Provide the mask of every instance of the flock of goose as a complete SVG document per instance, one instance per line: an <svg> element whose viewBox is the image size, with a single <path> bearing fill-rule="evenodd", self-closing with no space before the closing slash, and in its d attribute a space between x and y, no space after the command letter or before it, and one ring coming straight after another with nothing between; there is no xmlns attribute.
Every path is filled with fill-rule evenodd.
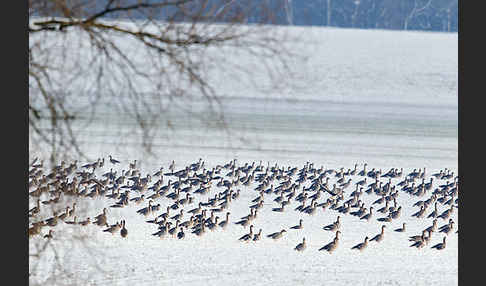
<svg viewBox="0 0 486 286"><path fill-rule="evenodd" d="M160 238L171 237L184 240L189 234L195 238L215 229L225 230L231 224L241 225L245 230L249 225L249 231L237 239L243 242L257 241L264 238L275 240L282 239L288 231L302 230L305 217L323 213L327 216L336 216L333 223L323 226L322 230L336 233L334 238L317 250L332 253L339 247L341 238L341 216L352 216L361 221L376 221L380 223L381 231L370 239L367 235L363 241L353 246L353 250L364 251L371 242L379 243L384 240L387 223L401 219L402 206L397 203L398 196L408 196L417 200L412 206L419 208L409 219L419 218L432 220L432 225L423 228L420 234L409 236L410 247L421 248L427 246L433 232L442 235L442 241L430 247L439 250L446 249L446 237L454 232L455 221L450 217L458 206L458 176L446 168L428 176L425 168L403 173L403 169L393 168L383 173L381 169L368 169L366 162L359 171L356 163L353 169L329 169L322 167L316 168L313 163L308 162L301 167L283 167L258 164L254 162L239 165L236 159L207 169L203 159L177 170L173 160L165 171L163 166L154 173L142 176L137 160L129 162L127 170L119 171L121 163L110 155L107 159L111 171L105 172L105 158L100 158L94 162L78 166L78 160L68 164L64 161L48 172L44 171L43 162L36 159L29 165L29 197L35 201L35 206L28 211L30 224L28 230L29 238L39 236L50 240L54 235L53 230L59 223L83 226L96 225L103 231L113 235L118 234L124 239L129 235L124 219L109 225L108 208L123 208L129 205L141 205L136 214L146 217L145 221L157 228L151 235ZM275 212L298 212L301 217L298 224L262 236L262 229L254 233L254 222L265 203L277 204L271 210ZM76 211L76 201L70 205L59 207L61 196L90 199L103 197L107 203L96 217L79 220ZM248 207L249 214L232 222L230 208L239 198L243 191L255 196ZM52 217L41 219L40 210L52 204ZM306 237L293 248L300 252L307 250ZM407 222L401 221L402 228L393 229L396 232L407 232ZM376 197L375 201L366 206L364 196ZM291 208L291 202L296 202L297 207ZM444 225L438 226L440 221L444 221Z"/></svg>

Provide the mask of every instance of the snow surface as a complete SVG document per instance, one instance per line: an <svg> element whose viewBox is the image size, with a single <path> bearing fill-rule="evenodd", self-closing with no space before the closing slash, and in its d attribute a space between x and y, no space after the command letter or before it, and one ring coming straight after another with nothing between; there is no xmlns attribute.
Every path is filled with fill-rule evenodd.
<svg viewBox="0 0 486 286"><path fill-rule="evenodd" d="M168 135L155 137L155 157L142 157L136 147L140 140L128 133L111 132L124 117L108 114L115 120L104 120L77 131L84 136L92 158L112 156L121 160L123 170L135 159L140 160L142 175L153 172L175 160L177 169L202 158L208 168L237 158L240 165L262 161L271 165L302 167L307 161L328 168L354 168L354 164L368 163L368 169L404 168L405 175L415 169L426 167L428 175L445 168L457 172L457 34L317 28L286 27L288 32L299 36L303 40L294 44L296 50L308 57L306 62L296 61L288 79L279 79L288 85L285 92L273 93L268 83L250 88L241 81L220 75L214 79L225 95L222 101L232 134L210 128L175 111L167 113L175 127ZM294 201L285 213L274 213L270 209L277 206L271 194L254 222L256 233L261 227L264 235L298 224L299 218L304 218L304 230L290 231L278 242L264 237L260 242L244 244L237 239L249 230L232 223L226 231L217 230L198 237L186 232L186 239L182 241L168 237L162 240L151 235L157 228L135 212L148 204L108 210L109 224L125 218L129 234L127 238L102 232L98 226L90 225L85 228L60 224L56 228L52 242L71 276L47 284L112 285L458 285L458 233L448 234L446 250L437 251L429 247L442 240L442 235L434 234L428 247L420 250L410 248L408 238L431 224L432 219L417 219L410 216L419 209L411 206L419 199L402 193L396 202L404 207L401 218L387 225L384 242L372 243L362 254L349 248L380 232L381 224L375 220L366 223L348 215L342 217L342 240L337 250L331 255L316 250L332 240L335 234L321 229L336 219L337 212L329 210L310 216L292 210L299 204ZM241 186L241 197L230 206L232 222L248 213L249 202L259 194L252 187ZM29 280L32 284L46 280L54 258L47 255ZM94 199L81 213L93 217L114 200ZM68 244L65 239L82 234L90 235L85 245ZM305 236L308 248L302 253L292 250ZM408 229L406 233L396 233L392 230L401 226L406 220ZM42 152L31 146L30 157L42 156ZM214 188L210 194L200 197L204 201L223 188ZM367 205L376 199L376 195L365 195ZM162 214L169 200L160 198ZM41 237L30 239L31 252L37 242ZM123 146L114 146L122 136L125 140ZM194 202L185 208L196 208L199 197ZM457 222L458 211L451 217ZM103 172L109 171L110 165L106 164ZM257 76L262 70L254 69ZM439 219L439 226L446 222Z"/></svg>

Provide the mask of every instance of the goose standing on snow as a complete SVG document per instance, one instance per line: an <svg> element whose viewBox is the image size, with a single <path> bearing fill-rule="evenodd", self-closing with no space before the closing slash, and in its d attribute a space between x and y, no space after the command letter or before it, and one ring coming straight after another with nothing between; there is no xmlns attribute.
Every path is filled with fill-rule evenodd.
<svg viewBox="0 0 486 286"><path fill-rule="evenodd" d="M230 212L227 212L226 215L226 220L223 221L219 223L219 226L224 229L226 229L227 226L229 222L229 218Z"/></svg>
<svg viewBox="0 0 486 286"><path fill-rule="evenodd" d="M122 223L122 227L120 231L120 235L124 238L127 236L128 232L125 226L125 220L123 220Z"/></svg>
<svg viewBox="0 0 486 286"><path fill-rule="evenodd" d="M427 217L428 218L436 218L438 215L437 202L435 202L434 211L430 213Z"/></svg>
<svg viewBox="0 0 486 286"><path fill-rule="evenodd" d="M406 228L406 224L404 221L402 228L395 229L394 231L399 232L405 232Z"/></svg>
<svg viewBox="0 0 486 286"><path fill-rule="evenodd" d="M323 227L324 230L335 231L337 231L340 227L340 216L337 216L337 217L336 221L329 225Z"/></svg>
<svg viewBox="0 0 486 286"><path fill-rule="evenodd" d="M108 208L104 208L103 211L103 213L95 217L95 221L92 223L100 226L104 226L106 224L107 220L107 215L106 217L107 209Z"/></svg>
<svg viewBox="0 0 486 286"><path fill-rule="evenodd" d="M261 239L261 237L262 229L260 229L258 233L254 234L253 241L257 241Z"/></svg>
<svg viewBox="0 0 486 286"><path fill-rule="evenodd" d="M421 240L423 240L424 236L425 236L426 230L423 230L422 233L422 235L418 235L412 236L409 237L409 241L416 241L414 242Z"/></svg>
<svg viewBox="0 0 486 286"><path fill-rule="evenodd" d="M54 236L52 236L53 231L54 230L50 229L48 234L44 235L44 238L50 239Z"/></svg>
<svg viewBox="0 0 486 286"><path fill-rule="evenodd" d="M240 241L248 241L253 238L253 225L250 225L250 232L246 234L239 238Z"/></svg>
<svg viewBox="0 0 486 286"><path fill-rule="evenodd" d="M301 218L299 221L299 224L291 227L291 229L302 229L303 227L302 223L303 221Z"/></svg>
<svg viewBox="0 0 486 286"><path fill-rule="evenodd" d="M147 216L152 212L152 205L153 201L151 200L149 200L148 206L144 208L137 210L137 214L138 213L142 215Z"/></svg>
<svg viewBox="0 0 486 286"><path fill-rule="evenodd" d="M358 244L352 247L351 249L356 249L360 251L362 251L367 247L368 243L368 238L369 240L368 236L366 236L364 242Z"/></svg>
<svg viewBox="0 0 486 286"><path fill-rule="evenodd" d="M112 159L112 155L109 155L110 164L111 163L114 165L119 163L121 162L117 160L113 158Z"/></svg>
<svg viewBox="0 0 486 286"><path fill-rule="evenodd" d="M437 226L437 219L434 219L433 222L433 224L424 230L427 231L434 232L436 230Z"/></svg>
<svg viewBox="0 0 486 286"><path fill-rule="evenodd" d="M442 232L446 234L447 235L453 230L454 222L455 221L450 221L450 223L441 229L440 232Z"/></svg>
<svg viewBox="0 0 486 286"><path fill-rule="evenodd" d="M361 219L359 220L363 220L370 221L371 218L373 213L372 214L373 208L374 207L370 207L369 209L369 213L366 214L359 218Z"/></svg>
<svg viewBox="0 0 486 286"><path fill-rule="evenodd" d="M306 243L305 238L304 236L302 243L300 243L293 249L300 252L301 252L305 250L306 246Z"/></svg>
<svg viewBox="0 0 486 286"><path fill-rule="evenodd" d="M108 229L104 229L103 232L108 232L112 234L113 235L121 228L121 224L118 222L116 222L116 223L110 226L109 226L107 222L105 225L107 228Z"/></svg>
<svg viewBox="0 0 486 286"><path fill-rule="evenodd" d="M267 235L267 237L271 238L275 240L276 240L282 237L284 232L286 232L286 230L284 229L280 230L282 231L277 232Z"/></svg>
<svg viewBox="0 0 486 286"><path fill-rule="evenodd" d="M383 240L384 236L384 229L387 227L384 225L382 225L381 231L382 232L373 237L370 241L382 242L381 241Z"/></svg>
<svg viewBox="0 0 486 286"><path fill-rule="evenodd" d="M183 230L183 227L181 227L180 230L181 231L177 233L177 238L179 239L183 239L185 236L185 234Z"/></svg>
<svg viewBox="0 0 486 286"><path fill-rule="evenodd" d="M342 233L338 230L337 232L336 230L336 234L335 238L331 242L319 249L319 251L324 250L329 251L327 252L331 253L337 248L339 241L339 234Z"/></svg>
<svg viewBox="0 0 486 286"><path fill-rule="evenodd" d="M446 236L445 238L444 236L443 241L442 243L439 243L431 247L432 248L434 248L438 250L443 250L446 246Z"/></svg>
<svg viewBox="0 0 486 286"><path fill-rule="evenodd" d="M424 247L426 242L425 231L423 231L421 236L416 236L410 237L409 241L414 241L414 243L409 247L415 247L419 249Z"/></svg>

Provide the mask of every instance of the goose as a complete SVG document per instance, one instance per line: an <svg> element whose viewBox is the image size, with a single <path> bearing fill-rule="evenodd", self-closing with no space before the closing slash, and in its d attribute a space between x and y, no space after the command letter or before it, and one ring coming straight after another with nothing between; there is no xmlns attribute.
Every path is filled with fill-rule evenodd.
<svg viewBox="0 0 486 286"><path fill-rule="evenodd" d="M448 219L453 212L454 205L453 206L452 204L450 208L446 210L438 216L438 218L442 218L443 220Z"/></svg>
<svg viewBox="0 0 486 286"><path fill-rule="evenodd" d="M442 243L439 243L431 247L432 248L434 248L438 250L443 250L446 246L446 237L443 237L443 239Z"/></svg>
<svg viewBox="0 0 486 286"><path fill-rule="evenodd" d="M382 204L385 200L385 195L382 195L381 197L372 203L372 205L377 204Z"/></svg>
<svg viewBox="0 0 486 286"><path fill-rule="evenodd" d="M36 214L40 212L40 201L38 198L36 201L36 206L35 206L31 209L29 211L29 215L30 217L35 215Z"/></svg>
<svg viewBox="0 0 486 286"><path fill-rule="evenodd" d="M249 219L244 219L242 220L241 220L237 222L234 223L237 224L238 224L244 227L245 228L249 225L251 220Z"/></svg>
<svg viewBox="0 0 486 286"><path fill-rule="evenodd" d="M135 201L133 202L138 205L139 204L144 201L145 197L145 196L143 193L140 197L136 197L129 200L131 201Z"/></svg>
<svg viewBox="0 0 486 286"><path fill-rule="evenodd" d="M405 232L406 230L406 226L405 228L406 224L404 221L402 228L395 229L394 231L399 232Z"/></svg>
<svg viewBox="0 0 486 286"><path fill-rule="evenodd" d="M285 205L284 204L280 204L283 205L279 208L272 208L272 211L277 212L283 212L284 210Z"/></svg>
<svg viewBox="0 0 486 286"><path fill-rule="evenodd" d="M79 225L85 226L91 223L89 216L86 220L79 222Z"/></svg>
<svg viewBox="0 0 486 286"><path fill-rule="evenodd" d="M336 235L334 239L331 242L319 249L319 251L324 250L329 251L327 252L332 253L337 247L339 242L339 238L340 230L336 231Z"/></svg>
<svg viewBox="0 0 486 286"><path fill-rule="evenodd" d="M390 215L392 219L396 219L400 217L402 206L399 206L397 210L392 212Z"/></svg>
<svg viewBox="0 0 486 286"><path fill-rule="evenodd" d="M166 222L165 225L160 228L159 231L151 235L156 236L157 236L161 239L163 239L167 233L170 228L171 222Z"/></svg>
<svg viewBox="0 0 486 286"><path fill-rule="evenodd" d="M252 200L252 202L257 203L261 201L261 199L262 201L264 197L263 193L264 195L263 191L261 191L259 196Z"/></svg>
<svg viewBox="0 0 486 286"><path fill-rule="evenodd" d="M113 205L109 206L111 207L116 208L122 208L127 205L128 205L128 197L126 196L122 198L121 198L119 202L117 202Z"/></svg>
<svg viewBox="0 0 486 286"><path fill-rule="evenodd" d="M203 220L202 219L203 223L209 224L213 222L215 217L214 215L214 211L211 211L211 213L210 217Z"/></svg>
<svg viewBox="0 0 486 286"><path fill-rule="evenodd" d="M358 173L359 176L365 176L367 174L366 169L367 163L364 163L363 170Z"/></svg>
<svg viewBox="0 0 486 286"><path fill-rule="evenodd" d="M107 220L107 215L106 217L107 209L108 208L104 208L103 211L103 213L99 215L94 218L96 220L92 223L100 226L104 226L106 224Z"/></svg>
<svg viewBox="0 0 486 286"><path fill-rule="evenodd" d="M430 213L427 217L428 218L436 218L438 214L437 205L439 203L435 202L434 207L434 211Z"/></svg>
<svg viewBox="0 0 486 286"><path fill-rule="evenodd" d="M201 224L200 227L196 228L192 233L197 234L195 235L200 236L204 234L205 232L205 224Z"/></svg>
<svg viewBox="0 0 486 286"><path fill-rule="evenodd" d="M178 220L182 219L184 211L184 209L181 209L179 213L180 214L177 214L171 217L172 220Z"/></svg>
<svg viewBox="0 0 486 286"><path fill-rule="evenodd" d="M430 176L432 176L437 179L441 178L442 177L444 173L443 174L443 170L439 170L441 171L439 173L435 173Z"/></svg>
<svg viewBox="0 0 486 286"><path fill-rule="evenodd" d="M433 232L429 230L427 231L428 235L429 236L424 236L424 242L426 246L429 242L431 238L432 233Z"/></svg>
<svg viewBox="0 0 486 286"><path fill-rule="evenodd" d="M370 212L366 214L361 217L360 216L360 220L364 220L363 219L367 221L369 221L370 220L372 216L372 212L373 208L374 207L370 206L369 211Z"/></svg>
<svg viewBox="0 0 486 286"><path fill-rule="evenodd" d="M150 223L159 224L158 217L153 218L155 219L150 220L146 220L147 223Z"/></svg>
<svg viewBox="0 0 486 286"><path fill-rule="evenodd" d="M252 239L253 235L253 225L250 225L250 232L246 234L239 238L240 241L250 241L248 240Z"/></svg>
<svg viewBox="0 0 486 286"><path fill-rule="evenodd" d="M182 227L181 227L179 232L177 234L177 238L179 239L183 239L185 236L185 234Z"/></svg>
<svg viewBox="0 0 486 286"><path fill-rule="evenodd" d="M417 235L409 237L409 241L423 241L424 239L425 234L426 230L423 230L422 233L422 235Z"/></svg>
<svg viewBox="0 0 486 286"><path fill-rule="evenodd" d="M316 206L317 202L313 201L309 207L305 210L305 214L306 213L310 215L314 215L316 210Z"/></svg>
<svg viewBox="0 0 486 286"><path fill-rule="evenodd" d="M48 234L47 234L42 237L49 239L51 239L53 237L52 234L54 231L51 229L50 229Z"/></svg>
<svg viewBox="0 0 486 286"><path fill-rule="evenodd" d="M302 242L297 245L294 249L295 250L301 252L305 250L306 248L306 242L305 237L304 237Z"/></svg>
<svg viewBox="0 0 486 286"><path fill-rule="evenodd" d="M397 203L395 198L393 199L393 203L394 205L390 207L389 208L389 212L392 213L395 211L397 211Z"/></svg>
<svg viewBox="0 0 486 286"><path fill-rule="evenodd" d="M58 211L54 212L53 217L50 218L45 220L45 225L52 226L52 227L57 225L58 221L58 217L57 212Z"/></svg>
<svg viewBox="0 0 486 286"><path fill-rule="evenodd" d="M426 208L422 205L420 210L417 212L413 214L412 213L412 217L422 218L424 214L426 209L424 209Z"/></svg>
<svg viewBox="0 0 486 286"><path fill-rule="evenodd" d="M128 232L125 226L125 220L123 220L122 223L122 227L120 231L120 235L124 238L127 236Z"/></svg>
<svg viewBox="0 0 486 286"><path fill-rule="evenodd" d="M175 235L177 230L178 230L180 221L178 220L176 220L176 224L175 227L174 227L170 229L169 229L168 233L172 235L173 236Z"/></svg>
<svg viewBox="0 0 486 286"><path fill-rule="evenodd" d="M415 247L419 249L424 247L425 245L425 236L424 234L420 237L422 238L417 240L411 245L409 246L411 247Z"/></svg>
<svg viewBox="0 0 486 286"><path fill-rule="evenodd" d="M169 218L170 212L170 207L168 206L165 213L163 213L157 216L158 218L167 219Z"/></svg>
<svg viewBox="0 0 486 286"><path fill-rule="evenodd" d="M259 202L251 206L250 205L250 209L258 209L262 207L264 202L264 200L260 200ZM284 205L284 204L282 201L282 209Z"/></svg>
<svg viewBox="0 0 486 286"><path fill-rule="evenodd" d="M299 221L299 224L291 227L291 229L302 229L303 227L302 223L303 221L301 218Z"/></svg>
<svg viewBox="0 0 486 286"><path fill-rule="evenodd" d="M448 225L441 229L439 232L442 232L446 234L447 236L453 229L454 221L451 221Z"/></svg>
<svg viewBox="0 0 486 286"><path fill-rule="evenodd" d="M286 232L286 230L284 229L280 230L282 231L272 233L272 234L267 235L267 237L271 238L275 240L276 240L282 237L284 232Z"/></svg>
<svg viewBox="0 0 486 286"><path fill-rule="evenodd" d="M214 224L211 220L211 222L209 222L208 227L211 231L214 231L218 225L218 222L219 216L216 216L214 220Z"/></svg>
<svg viewBox="0 0 486 286"><path fill-rule="evenodd" d="M369 240L368 236L366 236L364 242L358 244L352 247L351 249L356 249L360 251L362 251L367 247L368 243L368 238Z"/></svg>
<svg viewBox="0 0 486 286"><path fill-rule="evenodd" d="M436 230L437 226L437 219L434 219L433 222L433 224L424 230L427 231L434 232Z"/></svg>
<svg viewBox="0 0 486 286"><path fill-rule="evenodd" d="M187 212L194 214L199 214L197 213L201 212L202 208L202 202L199 202L198 207L190 210Z"/></svg>
<svg viewBox="0 0 486 286"><path fill-rule="evenodd" d="M298 211L302 211L305 207L305 201L306 200L302 201L303 202L294 209L294 210Z"/></svg>
<svg viewBox="0 0 486 286"><path fill-rule="evenodd" d="M340 227L340 216L337 216L337 217L336 221L331 224L328 225L323 227L324 230L335 231L337 231Z"/></svg>
<svg viewBox="0 0 486 286"><path fill-rule="evenodd" d="M219 226L224 229L226 229L226 228L229 223L229 218L230 212L227 212L226 215L226 220L223 221L219 223Z"/></svg>
<svg viewBox="0 0 486 286"><path fill-rule="evenodd" d="M345 214L349 213L350 208L350 204L348 203L344 203L343 206L340 207L338 211L341 213Z"/></svg>
<svg viewBox="0 0 486 286"><path fill-rule="evenodd" d="M66 224L72 224L76 225L77 223L77 218L78 217L74 216L73 221L65 221Z"/></svg>
<svg viewBox="0 0 486 286"><path fill-rule="evenodd" d="M129 163L129 169L132 170L136 168L137 159L136 161L135 159L133 163Z"/></svg>
<svg viewBox="0 0 486 286"><path fill-rule="evenodd" d="M391 222L392 220L390 213L388 216L384 217L377 218L377 221L384 222Z"/></svg>
<svg viewBox="0 0 486 286"><path fill-rule="evenodd" d="M366 176L364 179L357 182L356 185L357 186L362 186L366 185L367 181L367 180Z"/></svg>
<svg viewBox="0 0 486 286"><path fill-rule="evenodd" d="M384 213L388 212L388 206L389 208L388 203L388 201L386 201L385 204L385 206L377 210L377 212Z"/></svg>
<svg viewBox="0 0 486 286"><path fill-rule="evenodd" d="M261 237L262 229L260 229L258 233L254 234L253 241L256 241L261 239Z"/></svg>
<svg viewBox="0 0 486 286"><path fill-rule="evenodd" d="M382 225L381 231L382 232L373 237L370 241L382 242L381 241L383 240L384 236L384 230L386 227L386 225Z"/></svg>
<svg viewBox="0 0 486 286"><path fill-rule="evenodd" d="M149 200L148 205L147 207L137 210L137 214L138 213L142 215L147 216L152 212L152 205L153 201L151 200Z"/></svg>
<svg viewBox="0 0 486 286"><path fill-rule="evenodd" d="M64 221L64 219L68 216L70 208L71 207L67 206L65 212L58 216L58 218Z"/></svg>
<svg viewBox="0 0 486 286"><path fill-rule="evenodd" d="M438 229L441 230L449 226L453 220L451 219L449 219L448 223L445 224L439 227Z"/></svg>
<svg viewBox="0 0 486 286"><path fill-rule="evenodd" d="M121 162L117 160L112 157L112 155L109 155L109 159L110 163L112 163L114 165L118 164Z"/></svg>
<svg viewBox="0 0 486 286"><path fill-rule="evenodd" d="M361 202L361 205L359 206L359 210L349 213L354 216L361 217L363 216L366 210L366 208L364 206L364 202Z"/></svg>
<svg viewBox="0 0 486 286"><path fill-rule="evenodd" d="M112 234L113 236L121 227L121 225L118 221L116 224L109 226L106 222L105 226L107 226L107 229L104 229L103 232L108 232Z"/></svg>
<svg viewBox="0 0 486 286"><path fill-rule="evenodd" d="M42 222L34 222L32 226L28 230L29 238L31 238L33 236L40 234L42 225Z"/></svg>
<svg viewBox="0 0 486 286"><path fill-rule="evenodd" d="M192 215L189 220L186 221L181 223L180 225L181 227L185 227L187 229L193 226L194 222L194 216Z"/></svg>
<svg viewBox="0 0 486 286"><path fill-rule="evenodd" d="M202 210L200 214L194 215L196 222L201 223L199 222L204 222L206 219L206 214L207 210Z"/></svg>
<svg viewBox="0 0 486 286"><path fill-rule="evenodd" d="M68 212L67 218L68 217L72 217L74 214L76 207L76 203L75 201L72 205L72 206Z"/></svg>
<svg viewBox="0 0 486 286"><path fill-rule="evenodd" d="M349 207L354 208L360 208L362 204L362 201L359 199ZM353 212L349 214L355 215L357 215L353 213L355 212Z"/></svg>

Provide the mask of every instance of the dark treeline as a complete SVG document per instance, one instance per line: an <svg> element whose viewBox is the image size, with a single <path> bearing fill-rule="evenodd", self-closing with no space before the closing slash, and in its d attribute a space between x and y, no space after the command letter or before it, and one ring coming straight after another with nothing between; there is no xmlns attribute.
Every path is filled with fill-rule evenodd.
<svg viewBox="0 0 486 286"><path fill-rule="evenodd" d="M208 2L194 0L184 5L187 10L195 9L204 11L198 20L203 21L216 18L207 16L213 13L220 13L224 8L227 19L234 19L234 15L244 15L242 22L251 23L259 23L285 25L314 26L326 26L367 29L420 30L433 31L458 32L458 0L257 0L212 0ZM149 16L159 20L169 19L182 22L195 19L187 19L187 14L181 13L181 10L173 6L167 6L166 8L158 10L158 15ZM107 14L106 17L117 18L123 17L140 18L146 17L144 10L132 12L128 15L122 12ZM108 0L97 1L92 10L102 9ZM139 0L126 0L121 2L125 5L140 2ZM160 0L148 0L144 2L165 2ZM224 17L216 17L220 22L224 22ZM205 2L205 7L198 6L201 2Z"/></svg>

